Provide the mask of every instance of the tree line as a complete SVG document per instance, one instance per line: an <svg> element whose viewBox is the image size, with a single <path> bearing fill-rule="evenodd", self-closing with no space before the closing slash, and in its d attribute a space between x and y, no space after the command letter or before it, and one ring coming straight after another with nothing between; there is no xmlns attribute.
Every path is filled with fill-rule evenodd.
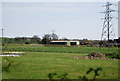
<svg viewBox="0 0 120 81"><path fill-rule="evenodd" d="M50 41L54 40L58 40L58 35L54 33L50 34L45 34L42 39L37 35L35 35L32 37L21 37L9 38L3 37L2 39L2 43L10 43L23 44L49 44L50 42Z"/></svg>
<svg viewBox="0 0 120 81"><path fill-rule="evenodd" d="M60 39L59 39L57 34L53 33L51 34L46 34L41 38L37 35L32 36L34 37L22 37L8 38L3 37L2 39L2 43L8 43L23 44L49 44L52 42L50 41L56 40L60 40L58 41L63 40L61 41L66 40L71 40L66 38ZM103 47L107 47L108 43L107 44L108 41L94 40L83 39L81 40L77 39L73 39L73 40L81 42L80 43L80 45L85 45L91 47L95 47L93 46L97 47L95 46L99 47L97 46ZM109 42L111 46L115 46L120 47L120 36L118 39L110 40L109 41Z"/></svg>

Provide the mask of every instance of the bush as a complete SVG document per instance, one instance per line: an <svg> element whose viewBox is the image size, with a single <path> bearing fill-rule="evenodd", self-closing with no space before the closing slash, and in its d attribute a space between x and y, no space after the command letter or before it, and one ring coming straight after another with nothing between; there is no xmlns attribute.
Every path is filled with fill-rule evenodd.
<svg viewBox="0 0 120 81"><path fill-rule="evenodd" d="M98 68L93 69L95 68L90 68L87 70L86 75L80 76L78 77L80 81L82 80L85 81L89 81L88 76L87 78L87 74L90 74L91 72L95 73L93 75L93 79L92 77L91 81L95 81L97 76L100 76L99 71L100 71L104 70L100 67L96 67ZM68 77L67 79L68 73L65 73L61 75L59 75L56 73L49 73L48 75L49 81L69 81Z"/></svg>
<svg viewBox="0 0 120 81"><path fill-rule="evenodd" d="M119 55L120 51L119 49L118 51L109 53L106 53L106 56L110 58L120 59L120 53Z"/></svg>

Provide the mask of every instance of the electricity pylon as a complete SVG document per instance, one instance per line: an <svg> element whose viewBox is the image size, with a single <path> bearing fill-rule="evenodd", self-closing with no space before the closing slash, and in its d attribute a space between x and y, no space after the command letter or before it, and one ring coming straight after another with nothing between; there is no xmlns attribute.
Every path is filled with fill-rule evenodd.
<svg viewBox="0 0 120 81"><path fill-rule="evenodd" d="M106 5L103 6L107 9L103 12L101 13L104 13L105 18L104 16L103 20L104 19L102 32L101 39L101 41L106 41L106 43L108 46L109 48L110 44L110 40L112 40L115 36L114 28L113 25L112 21L113 17L111 14L112 12L116 12L116 10L111 9L111 7L112 5L117 6L113 4L112 4L109 2L108 1Z"/></svg>

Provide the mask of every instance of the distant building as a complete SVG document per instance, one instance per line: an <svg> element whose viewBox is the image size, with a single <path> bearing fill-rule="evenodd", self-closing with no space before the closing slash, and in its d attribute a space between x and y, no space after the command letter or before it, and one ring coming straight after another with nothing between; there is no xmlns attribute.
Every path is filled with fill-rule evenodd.
<svg viewBox="0 0 120 81"><path fill-rule="evenodd" d="M60 40L56 41L51 41L51 43L49 44L56 45L80 45L80 42L78 41L74 41L66 40L58 41Z"/></svg>

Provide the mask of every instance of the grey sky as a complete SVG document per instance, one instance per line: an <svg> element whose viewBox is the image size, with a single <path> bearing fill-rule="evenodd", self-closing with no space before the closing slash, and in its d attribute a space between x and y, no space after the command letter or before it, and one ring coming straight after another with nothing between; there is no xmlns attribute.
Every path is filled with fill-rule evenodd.
<svg viewBox="0 0 120 81"><path fill-rule="evenodd" d="M105 2L4 2L3 5L3 17L3 28L5 29L4 34L4 36L9 37L14 37L21 36L30 37L34 35L38 35L40 37L47 33L51 33L54 28L55 32L59 37L60 38L64 37L74 39L81 39L85 38L90 39L100 39L102 30L102 25L103 21L101 18L105 16L99 12L106 10L105 9L105 8L101 6L105 4ZM113 22L115 30L116 38L118 35L118 28L117 19L114 19ZM116 17L117 15L117 13L113 13L112 15ZM117 9L117 7L112 7L113 9ZM114 3L117 4L117 2Z"/></svg>

